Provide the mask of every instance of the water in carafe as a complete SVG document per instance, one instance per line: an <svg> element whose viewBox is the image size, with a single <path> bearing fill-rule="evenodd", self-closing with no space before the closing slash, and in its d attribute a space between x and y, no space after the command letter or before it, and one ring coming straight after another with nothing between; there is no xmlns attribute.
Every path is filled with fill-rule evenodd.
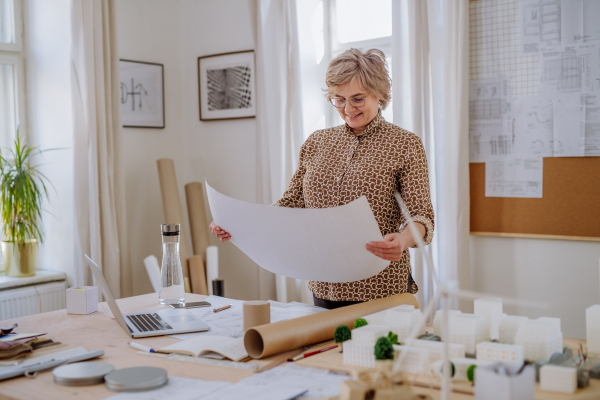
<svg viewBox="0 0 600 400"><path fill-rule="evenodd" d="M180 230L180 224L161 224L163 251L163 258L161 270L161 278L159 292L159 302L162 304L172 304L185 303L185 293L182 269L179 252Z"/></svg>

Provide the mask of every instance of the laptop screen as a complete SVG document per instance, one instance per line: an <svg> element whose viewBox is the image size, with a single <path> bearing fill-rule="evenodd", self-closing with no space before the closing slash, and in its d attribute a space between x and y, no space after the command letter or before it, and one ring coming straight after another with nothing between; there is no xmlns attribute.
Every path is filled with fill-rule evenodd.
<svg viewBox="0 0 600 400"><path fill-rule="evenodd" d="M126 323L124 318L114 298L99 266L92 260L86 255L84 255L96 281L102 288L104 292L107 302L112 313L116 320L126 332L130 336L132 336L129 328Z"/></svg>

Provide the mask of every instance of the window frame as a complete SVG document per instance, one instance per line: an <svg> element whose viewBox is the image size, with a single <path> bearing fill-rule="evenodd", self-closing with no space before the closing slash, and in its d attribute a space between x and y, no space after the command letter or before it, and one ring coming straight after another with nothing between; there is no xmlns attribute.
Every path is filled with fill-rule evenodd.
<svg viewBox="0 0 600 400"><path fill-rule="evenodd" d="M363 49L376 48L384 52L386 58L391 59L392 47L392 35L389 36L345 43L340 43L337 37L337 25L336 12L337 0L324 0L324 17L325 55L324 59L327 58L329 62L346 50L350 48L356 48ZM325 114L327 126L338 126L341 119L338 112L333 106L329 105L330 111Z"/></svg>
<svg viewBox="0 0 600 400"><path fill-rule="evenodd" d="M26 140L27 138L26 88L25 65L25 60L23 40L24 34L24 17L23 0L12 0L13 8L13 17L14 35L15 43L0 43L0 64L13 65L14 77L14 89L13 98L15 103L16 113L16 124L19 129L21 137ZM16 132L13 132L10 139L14 139Z"/></svg>

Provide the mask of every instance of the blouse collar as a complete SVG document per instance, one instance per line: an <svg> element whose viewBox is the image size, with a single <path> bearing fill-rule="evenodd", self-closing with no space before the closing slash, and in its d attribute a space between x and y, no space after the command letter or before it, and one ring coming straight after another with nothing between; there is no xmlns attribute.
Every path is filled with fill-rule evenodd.
<svg viewBox="0 0 600 400"><path fill-rule="evenodd" d="M366 129L359 135L357 135L357 138L361 138L369 136L379 131L385 121L384 117L382 115L381 109L379 109L378 113L374 119L368 124ZM346 131L354 135L352 128L346 123L345 124Z"/></svg>

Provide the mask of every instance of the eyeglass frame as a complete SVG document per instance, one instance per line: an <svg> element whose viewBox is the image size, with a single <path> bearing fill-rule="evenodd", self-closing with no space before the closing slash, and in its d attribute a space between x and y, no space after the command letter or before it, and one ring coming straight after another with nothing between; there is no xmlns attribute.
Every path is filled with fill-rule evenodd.
<svg viewBox="0 0 600 400"><path fill-rule="evenodd" d="M350 103L352 107L356 108L360 108L364 106L366 103L366 99L369 95L368 93L366 97L360 98L354 97L349 99L335 98L331 98L329 101L331 105L338 109L340 109L345 108L346 104L346 101ZM354 105L351 101L356 99L361 99L363 102L363 104L359 106ZM339 107L337 106L332 102L335 100L340 100L344 101L344 105Z"/></svg>

